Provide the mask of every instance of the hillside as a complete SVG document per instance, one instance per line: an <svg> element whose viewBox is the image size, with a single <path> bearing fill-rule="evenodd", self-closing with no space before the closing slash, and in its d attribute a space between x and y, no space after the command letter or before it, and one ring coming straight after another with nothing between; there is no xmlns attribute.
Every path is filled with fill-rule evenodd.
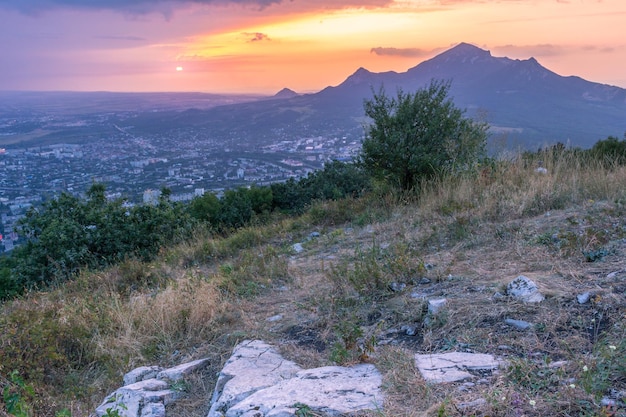
<svg viewBox="0 0 626 417"><path fill-rule="evenodd" d="M424 187L418 199L380 190L362 199L320 203L298 218L276 218L268 225L245 228L225 239L198 233L190 242L162 251L159 261L148 264L130 260L103 272L84 272L77 280L48 292L36 292L3 305L0 317L0 384L40 416L87 416L118 383L123 374L140 365L174 365L196 358L211 358L211 366L185 382L185 400L168 409L168 416L205 416L216 376L235 344L244 339L262 339L278 347L286 357L305 367L368 360L383 372L386 398L383 416L592 416L624 416L626 337L626 168L583 163L575 155L548 155L532 164L520 159L503 163L466 178L450 178ZM489 352L507 361L510 366L473 384L426 385L415 370L411 354L449 351ZM506 295L506 285L521 274L533 279L546 299L536 305L518 301ZM446 298L445 312L435 317L426 314L426 300ZM525 331L505 323L507 318L531 323ZM469 411L458 405L479 399L485 400ZM548 170L545 174L534 170L539 162Z"/></svg>

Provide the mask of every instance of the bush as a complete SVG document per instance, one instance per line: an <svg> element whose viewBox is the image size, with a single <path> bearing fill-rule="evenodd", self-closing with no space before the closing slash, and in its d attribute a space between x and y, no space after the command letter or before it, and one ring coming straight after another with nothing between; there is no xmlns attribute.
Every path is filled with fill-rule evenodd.
<svg viewBox="0 0 626 417"><path fill-rule="evenodd" d="M372 176L390 181L404 190L409 190L417 186L424 180L433 178L445 172L457 172L474 166L483 155L487 136L487 125L463 117L463 111L459 110L448 97L450 82L432 81L430 85L417 91L413 94L405 94L400 90L395 98L388 98L383 89L370 100L364 101L365 114L372 119L373 123L364 142L359 162Z"/></svg>
<svg viewBox="0 0 626 417"><path fill-rule="evenodd" d="M590 153L592 157L602 162L606 166L610 166L614 164L621 165L626 165L626 137L624 140L620 140L616 137L610 135L607 139L598 141L590 150Z"/></svg>
<svg viewBox="0 0 626 417"><path fill-rule="evenodd" d="M8 265L10 272L7 278L7 267L0 267L0 297L9 297L28 288L42 288L54 282L64 281L74 276L83 268L100 269L128 258L152 260L164 244L178 242L190 232L194 223L180 205L170 203L163 198L156 206L146 205L126 207L121 200L109 202L104 198L104 187L95 183L87 193L88 199L82 200L66 193L53 200L46 202L40 209L31 209L19 224L19 232L29 240L14 250L9 261L3 261L3 265Z"/></svg>

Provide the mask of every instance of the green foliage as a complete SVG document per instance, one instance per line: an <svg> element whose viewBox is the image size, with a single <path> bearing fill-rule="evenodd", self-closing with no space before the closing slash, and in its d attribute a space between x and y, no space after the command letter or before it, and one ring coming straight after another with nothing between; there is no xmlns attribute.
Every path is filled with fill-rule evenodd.
<svg viewBox="0 0 626 417"><path fill-rule="evenodd" d="M512 359L507 370L507 376L508 380L524 388L534 395L544 391L555 390L563 379L563 372L558 368L550 368L547 363L540 363L522 358Z"/></svg>
<svg viewBox="0 0 626 417"><path fill-rule="evenodd" d="M405 190L410 190L423 181L437 176L445 172L458 172L474 166L483 155L487 136L487 124L478 123L464 117L462 111L454 106L453 102L448 97L450 82L431 81L430 85L415 92L406 94L399 90L396 98L389 98L382 89L370 100L364 101L365 114L374 121L363 144L360 162L367 172L378 178L385 179Z"/></svg>
<svg viewBox="0 0 626 417"><path fill-rule="evenodd" d="M295 412L295 416L300 417L312 417L316 416L316 415L309 406L303 403L298 402L293 405L293 408L297 409L296 410Z"/></svg>
<svg viewBox="0 0 626 417"><path fill-rule="evenodd" d="M17 370L11 371L11 373L3 389L3 399L6 411L11 415L18 417L28 417L32 416L32 408L29 404L35 396L34 388L30 384L26 384L24 380Z"/></svg>
<svg viewBox="0 0 626 417"><path fill-rule="evenodd" d="M598 399L607 393L607 390L614 386L620 381L623 383L626 379L626 339L621 339L616 344L604 343L598 344L593 359L582 366L582 374L580 379L581 385L585 391Z"/></svg>
<svg viewBox="0 0 626 417"><path fill-rule="evenodd" d="M616 137L610 135L607 139L598 141L590 150L589 152L592 157L602 162L604 165L609 167L613 165L626 165L626 137L622 140L620 140Z"/></svg>
<svg viewBox="0 0 626 417"><path fill-rule="evenodd" d="M188 209L191 216L196 219L207 222L215 226L219 223L220 201L214 193L205 193L204 195L196 197L191 201Z"/></svg>
<svg viewBox="0 0 626 417"><path fill-rule="evenodd" d="M190 232L193 222L180 205L170 203L163 198L156 206L148 205L127 207L122 200L107 202L104 195L104 186L95 183L87 193L87 199L83 200L65 193L53 200L46 202L40 209L31 209L18 225L20 234L27 237L28 241L14 250L10 259L0 266L0 298L7 298L15 295L26 288L42 288L52 283L66 281L83 268L100 269L128 258L136 258L144 261L153 259L164 244L179 241Z"/></svg>
<svg viewBox="0 0 626 417"><path fill-rule="evenodd" d="M348 197L359 197L371 189L370 177L357 165L335 161L327 164L323 170L314 172L297 182L291 179L284 183L271 184L271 188L273 196L273 208L279 210L291 213L302 213L313 201L338 200Z"/></svg>

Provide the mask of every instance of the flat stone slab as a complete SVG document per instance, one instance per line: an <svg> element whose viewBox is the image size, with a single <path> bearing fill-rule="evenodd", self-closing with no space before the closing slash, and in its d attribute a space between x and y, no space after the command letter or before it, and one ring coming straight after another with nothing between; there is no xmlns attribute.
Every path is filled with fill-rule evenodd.
<svg viewBox="0 0 626 417"><path fill-rule="evenodd" d="M487 354L468 353L460 352L449 352L451 353L429 354L419 354L415 355L415 363L423 378L429 383L444 383L461 381L473 378L474 376L469 371L493 370L498 368L501 363L491 355Z"/></svg>
<svg viewBox="0 0 626 417"><path fill-rule="evenodd" d="M311 369L299 372L292 379L281 382L271 387L258 391L229 409L225 417L238 417L253 410L257 410L259 416L270 417L294 416L297 409L294 405L299 404L307 405L312 411L332 416L367 410L382 409L382 395L380 389L382 382L382 376L372 364L362 364L351 367L344 367L334 366Z"/></svg>
<svg viewBox="0 0 626 417"><path fill-rule="evenodd" d="M361 411L382 409L383 397L381 389L382 377L378 370L371 364L363 364L350 367L333 366L304 370L294 363L283 358L271 346L261 341L245 341L235 348L233 354L220 374L212 402L208 417L293 417L299 407L305 406L313 412L331 416Z"/></svg>
<svg viewBox="0 0 626 417"><path fill-rule="evenodd" d="M264 342L256 340L257 341L245 341L236 346L231 357L224 366L218 377L212 400L212 404L208 416L213 417L221 417L225 411L257 391L274 385L286 379L290 379L303 369L293 362L286 360L271 346Z"/></svg>

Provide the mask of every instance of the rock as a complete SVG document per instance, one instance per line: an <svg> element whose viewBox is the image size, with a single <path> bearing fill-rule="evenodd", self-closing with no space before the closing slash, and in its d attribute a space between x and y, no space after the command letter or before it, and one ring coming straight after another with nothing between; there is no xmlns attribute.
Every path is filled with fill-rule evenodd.
<svg viewBox="0 0 626 417"><path fill-rule="evenodd" d="M438 299L434 300L429 300L428 303L428 312L432 315L436 315L442 311L447 304L447 300L445 299Z"/></svg>
<svg viewBox="0 0 626 417"><path fill-rule="evenodd" d="M370 410L382 409L383 397L381 390L382 376L372 364L363 364L350 367L333 366L304 370L292 362L284 359L269 345L261 341L245 341L236 347L219 376L208 417L274 417L293 416L297 410L296 404L306 405L313 412L334 415Z"/></svg>
<svg viewBox="0 0 626 417"><path fill-rule="evenodd" d="M253 393L260 390L274 385L285 379L291 379L301 368L293 362L285 360L269 345L261 341L244 341L235 348L231 357L226 363L218 377L208 417L220 417L232 406L238 403Z"/></svg>
<svg viewBox="0 0 626 417"><path fill-rule="evenodd" d="M505 319L505 323L519 330L525 330L531 327L532 327L532 323L527 322L522 320L509 319Z"/></svg>
<svg viewBox="0 0 626 417"><path fill-rule="evenodd" d="M124 386L128 385L147 379L155 378L159 372L163 370L163 368L156 366L142 366L131 371L124 375L123 380Z"/></svg>
<svg viewBox="0 0 626 417"><path fill-rule="evenodd" d="M616 407L617 403L616 400L607 397L603 397L600 402L603 407L609 407L613 408Z"/></svg>
<svg viewBox="0 0 626 417"><path fill-rule="evenodd" d="M527 303L535 303L543 301L545 298L538 290L537 285L530 279L522 275L520 275L507 285L507 293L508 295Z"/></svg>
<svg viewBox="0 0 626 417"><path fill-rule="evenodd" d="M492 298L495 300L501 300L505 298L505 296L501 293L497 291L493 294Z"/></svg>
<svg viewBox="0 0 626 417"><path fill-rule="evenodd" d="M591 296L590 292L585 292L585 293L577 295L577 300L579 304L584 304L588 302L590 300Z"/></svg>
<svg viewBox="0 0 626 417"><path fill-rule="evenodd" d="M457 406L458 409L461 410L473 409L478 408L486 404L488 402L483 398L479 398L477 399L472 401L459 403Z"/></svg>
<svg viewBox="0 0 626 417"><path fill-rule="evenodd" d="M276 385L256 392L228 410L225 417L235 417L251 410L258 410L264 417L293 416L296 410L294 404L298 403L306 405L313 411L330 415L337 415L357 412L365 410L376 410L382 408L382 395L380 388L383 378L373 365L367 364L361 364L349 368L336 366L331 366L301 371L294 378L283 381Z"/></svg>
<svg viewBox="0 0 626 417"><path fill-rule="evenodd" d="M568 361L562 360L560 361L551 362L548 364L548 368L553 369L555 369L562 368L568 364Z"/></svg>
<svg viewBox="0 0 626 417"><path fill-rule="evenodd" d="M100 417L110 415L115 412L121 417L158 417L144 412L147 409L158 409L158 407L153 407L149 404L156 403L160 403L164 406L176 399L176 392L167 388L169 387L167 382L153 378L125 386L110 394L100 406L96 410L96 415Z"/></svg>
<svg viewBox="0 0 626 417"><path fill-rule="evenodd" d="M392 282L389 286L392 291L395 292L399 292L403 291L406 287L406 284L402 283Z"/></svg>
<svg viewBox="0 0 626 417"><path fill-rule="evenodd" d="M419 282L419 284L424 285L432 283L430 282L432 281L428 278L424 277L422 277Z"/></svg>
<svg viewBox="0 0 626 417"><path fill-rule="evenodd" d="M124 386L107 396L103 402L95 411L98 417L106 416L116 412L119 417L165 417L165 406L178 399L178 393L170 388L170 382L179 380L190 373L208 364L208 359L202 359L193 362L182 364L172 368L164 369L156 366L136 368L124 376Z"/></svg>
<svg viewBox="0 0 626 417"><path fill-rule="evenodd" d="M406 335L411 336L415 336L417 333L417 327L415 326L403 325L400 330L404 332L405 332Z"/></svg>
<svg viewBox="0 0 626 417"><path fill-rule="evenodd" d="M457 391L462 392L466 392L470 390L471 390L471 388L475 387L476 384L471 382L466 382L457 387Z"/></svg>
<svg viewBox="0 0 626 417"><path fill-rule="evenodd" d="M196 370L200 369L209 364L208 359L202 359L183 364L177 366L172 368L166 369L158 373L157 378L161 380L178 381L182 379L187 375L191 373Z"/></svg>
<svg viewBox="0 0 626 417"><path fill-rule="evenodd" d="M309 238L311 238L311 239L320 237L320 233L315 231L309 234Z"/></svg>
<svg viewBox="0 0 626 417"><path fill-rule="evenodd" d="M300 253L304 251L304 249L301 243L296 243L292 245L292 249L297 253Z"/></svg>
<svg viewBox="0 0 626 417"><path fill-rule="evenodd" d="M141 417L166 417L165 405L161 403L150 403L143 407L141 414Z"/></svg>
<svg viewBox="0 0 626 417"><path fill-rule="evenodd" d="M487 354L468 353L460 352L450 352L452 353L434 354L419 354L415 355L415 363L423 378L429 383L443 383L461 381L473 378L473 376L468 370L482 371L487 370L495 370L500 366L500 362L491 355Z"/></svg>
<svg viewBox="0 0 626 417"><path fill-rule="evenodd" d="M539 167L535 169L535 172L541 174L547 174L548 172L548 170L544 167Z"/></svg>
<svg viewBox="0 0 626 417"><path fill-rule="evenodd" d="M621 270L617 270L619 271L610 272L612 273L607 274L606 278L608 279L612 279L616 277L619 274L625 271Z"/></svg>
<svg viewBox="0 0 626 417"><path fill-rule="evenodd" d="M275 322L279 321L283 319L283 316L280 314L269 317L269 318L266 319L267 322Z"/></svg>

